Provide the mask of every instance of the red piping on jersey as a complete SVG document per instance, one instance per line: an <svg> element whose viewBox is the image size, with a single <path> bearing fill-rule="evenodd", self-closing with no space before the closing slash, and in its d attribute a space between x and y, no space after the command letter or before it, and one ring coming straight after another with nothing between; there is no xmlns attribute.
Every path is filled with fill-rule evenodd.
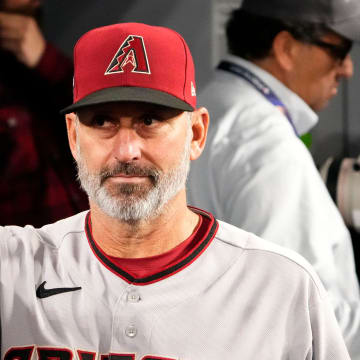
<svg viewBox="0 0 360 360"><path fill-rule="evenodd" d="M91 216L90 212L87 214L85 222L85 231L90 246L93 252L100 262L109 270L130 284L139 285L147 285L159 281L175 274L188 266L196 260L206 249L210 244L215 236L218 229L218 223L211 213L196 208L188 207L201 216L207 217L210 221L208 228L201 240L198 242L197 246L193 248L185 258L180 260L176 263L152 275L141 278L136 278L110 260L99 247L92 236L91 221Z"/></svg>

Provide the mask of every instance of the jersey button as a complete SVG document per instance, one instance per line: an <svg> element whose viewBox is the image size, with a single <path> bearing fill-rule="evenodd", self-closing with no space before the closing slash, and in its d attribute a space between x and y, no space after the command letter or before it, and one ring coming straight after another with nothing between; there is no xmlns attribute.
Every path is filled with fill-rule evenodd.
<svg viewBox="0 0 360 360"><path fill-rule="evenodd" d="M138 293L134 291L129 293L128 292L127 299L128 301L134 303L139 302L141 299L139 293Z"/></svg>
<svg viewBox="0 0 360 360"><path fill-rule="evenodd" d="M135 326L134 325L130 325L126 327L125 332L126 336L131 337L129 338L134 338L137 334L137 330Z"/></svg>

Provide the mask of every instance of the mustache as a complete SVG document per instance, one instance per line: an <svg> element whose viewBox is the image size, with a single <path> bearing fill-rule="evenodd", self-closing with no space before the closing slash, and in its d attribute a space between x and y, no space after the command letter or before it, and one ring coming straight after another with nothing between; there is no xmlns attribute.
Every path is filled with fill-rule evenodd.
<svg viewBox="0 0 360 360"><path fill-rule="evenodd" d="M145 167L147 166L142 167L138 165L131 163L118 162L114 166L110 167L103 168L99 175L101 180L101 184L110 177L122 174L129 176L148 176L153 183L156 183L160 177L161 173L157 168L153 167Z"/></svg>

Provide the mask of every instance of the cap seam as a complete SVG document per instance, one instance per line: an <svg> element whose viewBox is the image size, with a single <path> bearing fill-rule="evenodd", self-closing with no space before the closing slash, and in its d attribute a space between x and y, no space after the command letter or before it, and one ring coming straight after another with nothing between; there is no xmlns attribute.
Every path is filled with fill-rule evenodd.
<svg viewBox="0 0 360 360"><path fill-rule="evenodd" d="M73 83L73 102L74 102L78 95L78 91L77 84L75 76L75 71L77 63L77 48L79 44L81 38L79 39L78 39L74 47L74 66ZM86 35L85 33L84 36Z"/></svg>
<svg viewBox="0 0 360 360"><path fill-rule="evenodd" d="M187 51L186 47L184 43L184 41L181 37L182 44L183 43L185 55L185 75L183 88L183 92L184 102L186 99L186 89L187 75L188 59L187 55Z"/></svg>
<svg viewBox="0 0 360 360"><path fill-rule="evenodd" d="M183 87L183 98L186 103L188 103L188 101L186 99L186 89L187 71L188 64L187 49L185 44L185 40L175 31L171 29L176 36L180 39L182 43L184 48L185 60L185 75Z"/></svg>

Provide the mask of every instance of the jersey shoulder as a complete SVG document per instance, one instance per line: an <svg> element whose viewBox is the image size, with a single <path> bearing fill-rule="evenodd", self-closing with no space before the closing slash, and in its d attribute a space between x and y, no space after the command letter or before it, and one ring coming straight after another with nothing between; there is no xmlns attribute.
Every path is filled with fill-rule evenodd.
<svg viewBox="0 0 360 360"><path fill-rule="evenodd" d="M68 235L78 233L85 233L85 218L89 211L84 211L73 216L59 221L55 223L47 225L37 230L43 241L50 245L58 247L60 246L64 238Z"/></svg>
<svg viewBox="0 0 360 360"><path fill-rule="evenodd" d="M318 276L309 262L302 256L293 250L283 247L259 237L254 234L234 226L223 221L218 220L219 228L215 238L219 241L231 247L238 250L241 255L243 261L247 262L249 268L252 266L257 267L261 267L263 274L270 276L276 276L283 277L283 274L294 281L309 281L318 290L318 294L322 297L325 293L323 286Z"/></svg>
<svg viewBox="0 0 360 360"><path fill-rule="evenodd" d="M21 244L21 248L26 247L38 247L41 245L55 248L59 248L68 234L75 233L80 233L85 231L85 218L88 211L85 211L68 218L63 219L51 224L46 225L40 228L35 228L30 225L24 227L14 226L8 226L0 227L0 244L7 247L7 250L16 249Z"/></svg>

